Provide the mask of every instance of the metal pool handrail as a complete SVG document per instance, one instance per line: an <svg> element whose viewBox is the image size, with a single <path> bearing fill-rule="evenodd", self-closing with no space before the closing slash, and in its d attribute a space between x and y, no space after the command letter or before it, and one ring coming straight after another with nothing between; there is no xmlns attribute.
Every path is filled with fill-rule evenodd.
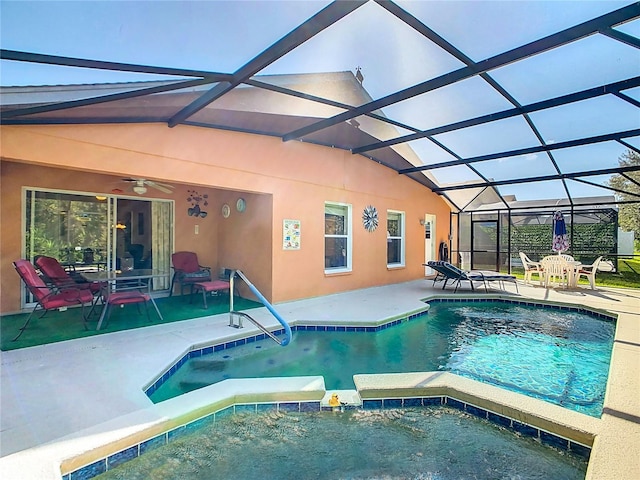
<svg viewBox="0 0 640 480"><path fill-rule="evenodd" d="M252 323L275 342L282 346L285 340L283 337L282 339L278 337L271 332L252 317L246 313L242 312L234 311L230 311L231 318L230 319L230 326L233 326L235 328L242 328L242 320L243 318L248 320ZM238 325L233 322L233 316L238 316Z"/></svg>
<svg viewBox="0 0 640 480"><path fill-rule="evenodd" d="M292 338L292 332L290 327L287 322L283 319L270 303L248 279L240 270L234 270L230 276L230 325L234 327L233 320L233 315L237 315L241 318L247 318L270 337L282 346L285 346L289 344ZM244 313L234 311L233 301L234 281L235 275L238 275L247 285L260 301L272 314L284 328L285 332L285 338L280 341L270 332L263 326L250 316Z"/></svg>

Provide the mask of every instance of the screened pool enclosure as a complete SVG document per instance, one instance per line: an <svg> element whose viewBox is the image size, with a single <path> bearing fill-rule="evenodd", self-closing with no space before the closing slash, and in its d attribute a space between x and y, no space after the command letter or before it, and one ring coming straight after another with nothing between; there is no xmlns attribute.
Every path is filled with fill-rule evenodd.
<svg viewBox="0 0 640 480"><path fill-rule="evenodd" d="M230 1L188 2L189 9L177 1L148 4L154 15L139 12L139 2L118 2L118 9L110 8L111 2L40 2L36 17L24 1L3 4L1 65L2 71L1 117L3 125L52 125L150 122L237 131L339 148L367 158L412 179L440 195L452 210L451 260L468 268L508 269L520 249L536 257L551 252L551 215L560 208L567 220L571 254L586 262L598 255L616 256L619 202L640 203L640 162L623 164L621 157L640 154L640 3L624 1L523 2L365 1ZM240 90L251 93L252 102L238 102ZM614 186L614 177L627 178L629 187ZM335 75L349 88L336 88Z"/></svg>
<svg viewBox="0 0 640 480"><path fill-rule="evenodd" d="M506 272L517 271L522 268L519 252L524 252L534 261L555 253L552 249L553 227L553 216L557 209L537 209L527 210L503 210L464 212L452 215L452 219L458 232L459 248L452 251L451 261L464 269L493 270ZM598 256L603 256L605 261L602 268L615 269L619 255L618 242L618 212L614 207L595 207L566 208L562 210L566 223L569 247L566 253L585 264L591 264Z"/></svg>

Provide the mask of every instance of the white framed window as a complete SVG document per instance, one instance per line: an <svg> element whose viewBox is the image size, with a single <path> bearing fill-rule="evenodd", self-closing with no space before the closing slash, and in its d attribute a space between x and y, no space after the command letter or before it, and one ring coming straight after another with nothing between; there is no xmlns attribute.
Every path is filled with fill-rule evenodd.
<svg viewBox="0 0 640 480"><path fill-rule="evenodd" d="M335 273L351 271L352 263L352 206L348 204L326 202L324 215L325 217L325 247L324 251L325 257L325 273Z"/></svg>
<svg viewBox="0 0 640 480"><path fill-rule="evenodd" d="M405 212L387 210L387 267L401 267L405 266Z"/></svg>

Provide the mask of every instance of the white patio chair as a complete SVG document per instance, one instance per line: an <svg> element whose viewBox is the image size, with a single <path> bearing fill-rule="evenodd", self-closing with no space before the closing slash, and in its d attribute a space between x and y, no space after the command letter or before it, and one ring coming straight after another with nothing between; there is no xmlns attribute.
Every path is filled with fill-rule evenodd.
<svg viewBox="0 0 640 480"><path fill-rule="evenodd" d="M559 286L568 287L568 263L561 255L552 255L543 258L540 263L541 263L544 274L544 279L545 287L548 288L551 283L558 283Z"/></svg>
<svg viewBox="0 0 640 480"><path fill-rule="evenodd" d="M582 265L577 273L578 279L582 276L586 277L590 284L591 289L595 289L595 276L599 265L602 260L603 256L599 256L591 265Z"/></svg>
<svg viewBox="0 0 640 480"><path fill-rule="evenodd" d="M530 259L524 252L519 252L522 263L524 270L524 283L526 284L531 283L532 279L532 275L538 275L538 280L540 285L542 285L544 278L544 274L540 262L535 262Z"/></svg>

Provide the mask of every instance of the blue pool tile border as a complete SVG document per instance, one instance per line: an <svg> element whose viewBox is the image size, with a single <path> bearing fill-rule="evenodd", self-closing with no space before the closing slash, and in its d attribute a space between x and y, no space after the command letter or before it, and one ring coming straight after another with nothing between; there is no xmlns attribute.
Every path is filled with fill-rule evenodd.
<svg viewBox="0 0 640 480"><path fill-rule="evenodd" d="M143 391L149 398L182 366L190 359L254 342L267 338L266 334L262 333L241 339L229 341L191 350L165 371L149 386ZM573 312L590 315L600 319L615 322L617 317L585 308L551 304L539 303L530 301L513 299L479 298L461 298L447 297L430 299L426 303L483 303L487 302L496 303L503 303ZM292 332L298 331L339 332L363 332L374 333L419 318L428 314L428 308L423 311L418 312L375 326L347 326L325 325L297 325L291 326ZM271 333L277 336L286 334L284 329L278 329Z"/></svg>
<svg viewBox="0 0 640 480"><path fill-rule="evenodd" d="M463 298L442 297L427 300L429 304L438 303L503 303L515 305L542 308L563 311L570 311L576 313L584 314L608 321L614 322L618 319L615 315L603 313L582 307L544 303L527 300L486 298Z"/></svg>
<svg viewBox="0 0 640 480"><path fill-rule="evenodd" d="M291 413L299 413L325 411L332 411L332 407L322 406L320 401L286 401L282 402L235 404L184 425L175 428L120 451L62 476L62 480L89 480L147 452L168 444L206 423L210 423L237 413L258 413L269 411ZM350 407L350 409L375 410L436 406L447 406L486 420L524 436L533 438L544 444L563 451L568 451L588 461L591 453L591 447L573 441L514 419L447 396L432 396L426 397L412 397L369 399L363 400L361 407Z"/></svg>
<svg viewBox="0 0 640 480"><path fill-rule="evenodd" d="M563 450L570 451L588 461L591 453L591 447L576 442L539 428L520 421L447 396L436 396L434 397L416 397L363 400L362 409L367 410L373 410L427 406L447 406L462 411L518 433L523 436L531 437L538 440L542 443Z"/></svg>

